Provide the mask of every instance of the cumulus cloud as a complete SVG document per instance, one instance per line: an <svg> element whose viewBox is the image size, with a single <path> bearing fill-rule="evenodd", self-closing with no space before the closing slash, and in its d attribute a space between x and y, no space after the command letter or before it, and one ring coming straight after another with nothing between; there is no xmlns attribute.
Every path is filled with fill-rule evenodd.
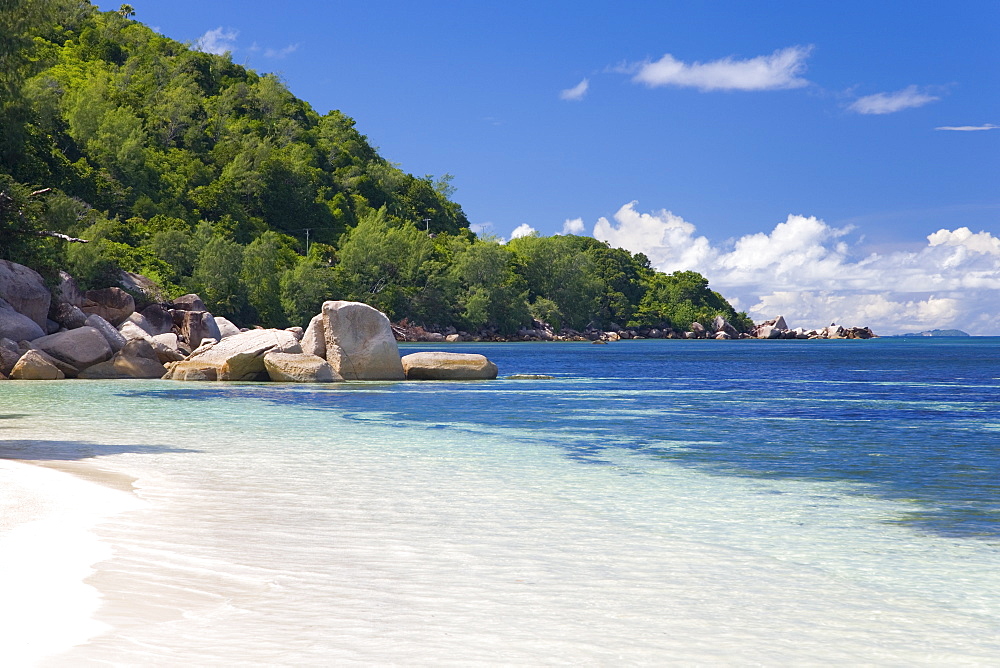
<svg viewBox="0 0 1000 668"><path fill-rule="evenodd" d="M1000 129L1000 125L990 124L984 124L977 126L946 126L936 127L935 130L944 131L961 131L965 132L970 131L983 131L995 129Z"/></svg>
<svg viewBox="0 0 1000 668"><path fill-rule="evenodd" d="M282 59L294 52L298 49L299 45L298 42L284 47L280 49L269 48L265 49L264 54L266 58Z"/></svg>
<svg viewBox="0 0 1000 668"><path fill-rule="evenodd" d="M741 60L730 57L708 62L685 63L666 53L659 61L634 64L625 69L634 71L633 81L651 87L672 86L696 88L703 91L726 90L752 91L797 88L808 85L808 81L800 76L806 69L806 60L812 50L812 46L795 46L775 51L770 55Z"/></svg>
<svg viewBox="0 0 1000 668"><path fill-rule="evenodd" d="M868 255L859 252L856 231L850 227L834 227L815 217L790 215L768 232L748 234L724 244L712 244L690 223L667 210L640 214L634 201L620 208L611 221L601 217L594 226L593 235L613 246L644 253L660 271L695 270L708 277L712 286L758 321L783 314L792 326L820 327L835 322L846 325L867 325L882 334L937 328L959 328L974 334L1000 334L1000 239L989 232L942 228L928 235L926 244L917 250Z"/></svg>
<svg viewBox="0 0 1000 668"><path fill-rule="evenodd" d="M529 236L538 232L536 230L526 223L522 223L512 231L511 235L511 239L516 239L522 237Z"/></svg>
<svg viewBox="0 0 1000 668"><path fill-rule="evenodd" d="M585 225L582 218L577 218L575 219L568 219L564 222L561 233L563 235L579 235L585 232Z"/></svg>
<svg viewBox="0 0 1000 668"><path fill-rule="evenodd" d="M235 51L235 41L238 35L238 31L233 29L225 29L221 26L217 28L206 32L196 40L193 47L195 50L218 55L222 55L228 52Z"/></svg>
<svg viewBox="0 0 1000 668"><path fill-rule="evenodd" d="M589 79L585 77L582 81L572 88L565 89L560 92L560 99L570 101L579 101L583 99L589 88Z"/></svg>
<svg viewBox="0 0 1000 668"><path fill-rule="evenodd" d="M847 108L857 113L869 115L878 115L894 113L905 109L920 107L941 98L920 90L915 84L901 90L893 92L883 92L858 98Z"/></svg>

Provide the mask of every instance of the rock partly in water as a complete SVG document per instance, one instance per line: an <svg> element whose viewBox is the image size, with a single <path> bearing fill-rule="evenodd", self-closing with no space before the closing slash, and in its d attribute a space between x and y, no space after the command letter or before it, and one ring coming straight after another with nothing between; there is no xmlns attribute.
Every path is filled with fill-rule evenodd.
<svg viewBox="0 0 1000 668"><path fill-rule="evenodd" d="M325 359L305 352L300 353L269 352L264 355L264 364L270 380L280 382L330 382L343 381L342 377L334 372L329 364Z"/></svg>
<svg viewBox="0 0 1000 668"><path fill-rule="evenodd" d="M401 360L406 379L411 380L484 380L497 378L498 367L483 355L441 352L420 352L404 356Z"/></svg>
<svg viewBox="0 0 1000 668"><path fill-rule="evenodd" d="M165 364L166 373L161 377L166 380L187 381L214 381L218 380L218 367L195 360L182 360L184 361L172 362Z"/></svg>
<svg viewBox="0 0 1000 668"><path fill-rule="evenodd" d="M67 363L79 370L110 359L113 353L110 345L102 333L89 325L79 328L50 335L32 341L32 347L39 349L55 358Z"/></svg>
<svg viewBox="0 0 1000 668"><path fill-rule="evenodd" d="M273 329L259 329L224 338L213 344L206 344L194 351L188 359L168 365L168 370L163 378L178 380L265 380L269 379L264 363L264 354L273 351L296 353L302 352L298 340L289 331Z"/></svg>
<svg viewBox="0 0 1000 668"><path fill-rule="evenodd" d="M383 313L364 303L344 301L328 301L323 304L322 310L327 360L334 371L347 380L403 380L405 376L398 349L389 320Z"/></svg>
<svg viewBox="0 0 1000 668"><path fill-rule="evenodd" d="M512 374L504 378L511 380L547 380L554 379L554 376L541 374Z"/></svg>
<svg viewBox="0 0 1000 668"><path fill-rule="evenodd" d="M57 380L65 378L65 374L36 350L28 350L20 358L13 368L9 378L13 380Z"/></svg>

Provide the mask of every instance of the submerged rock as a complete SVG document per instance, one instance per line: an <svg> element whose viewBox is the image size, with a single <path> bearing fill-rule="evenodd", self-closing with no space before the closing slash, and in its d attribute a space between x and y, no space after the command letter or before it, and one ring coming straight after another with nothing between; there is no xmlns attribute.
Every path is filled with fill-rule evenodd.
<svg viewBox="0 0 1000 668"><path fill-rule="evenodd" d="M407 380L479 380L496 379L498 372L497 366L482 355L440 352L420 352L404 356L401 361Z"/></svg>

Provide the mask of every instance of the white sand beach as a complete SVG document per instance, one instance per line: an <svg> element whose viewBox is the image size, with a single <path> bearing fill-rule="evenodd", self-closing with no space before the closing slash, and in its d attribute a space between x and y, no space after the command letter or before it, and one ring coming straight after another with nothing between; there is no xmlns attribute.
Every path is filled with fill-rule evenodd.
<svg viewBox="0 0 1000 668"><path fill-rule="evenodd" d="M94 526L107 517L138 506L141 502L130 493L58 470L22 462L0 459L0 591L4 592L0 612L0 645L3 649L2 662L6 667L32 665L45 657L54 656L102 632L106 626L92 618L100 604L100 594L85 580L93 572L92 565L110 556L110 547L100 541L92 531Z"/></svg>

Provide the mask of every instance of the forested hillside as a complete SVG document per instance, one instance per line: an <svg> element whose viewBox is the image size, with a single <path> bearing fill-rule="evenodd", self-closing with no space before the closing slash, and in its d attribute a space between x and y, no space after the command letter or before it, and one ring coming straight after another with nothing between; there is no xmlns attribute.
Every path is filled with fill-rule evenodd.
<svg viewBox="0 0 1000 668"><path fill-rule="evenodd" d="M652 270L647 259L585 236L526 237L506 243L475 237L453 196L449 175L414 177L380 156L348 116L336 110L321 115L291 94L276 76L257 74L221 56L203 53L160 35L135 20L131 6L105 12L81 0L0 0L0 257L32 266L53 280L59 269L65 269L87 288L114 285L121 270L144 274L160 285L165 297L197 291L212 311L244 325L301 326L325 298L367 301L396 320L405 318L428 327L511 332L537 318L558 327L667 325L686 330L694 319L706 324L720 312L741 331L751 324L694 272L665 275ZM47 231L89 242L69 241Z"/></svg>

